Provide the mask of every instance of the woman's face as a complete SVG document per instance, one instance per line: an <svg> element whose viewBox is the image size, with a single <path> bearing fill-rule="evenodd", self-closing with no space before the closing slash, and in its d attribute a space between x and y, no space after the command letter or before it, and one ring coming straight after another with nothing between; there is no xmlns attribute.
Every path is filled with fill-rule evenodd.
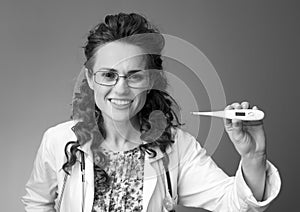
<svg viewBox="0 0 300 212"><path fill-rule="evenodd" d="M104 119L108 118L117 121L125 121L134 118L139 111L143 108L146 100L146 92L144 88L133 88L129 87L125 78L120 77L115 85L109 86L101 85L95 82L95 75L91 76L87 76L90 88L94 90L95 103L102 112ZM93 73L100 71L110 71L115 72L121 76L127 76L138 70L144 70L146 66L145 52L140 47L133 45L115 41L107 44L97 50L94 56ZM110 76L109 72L107 76Z"/></svg>

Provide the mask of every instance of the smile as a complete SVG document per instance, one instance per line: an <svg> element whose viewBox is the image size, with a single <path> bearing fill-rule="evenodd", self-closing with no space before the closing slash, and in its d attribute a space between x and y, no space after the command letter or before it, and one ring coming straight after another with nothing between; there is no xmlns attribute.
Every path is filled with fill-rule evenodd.
<svg viewBox="0 0 300 212"><path fill-rule="evenodd" d="M110 102L116 105L123 106L129 105L133 100L131 100L125 99L127 100L123 99L109 99Z"/></svg>

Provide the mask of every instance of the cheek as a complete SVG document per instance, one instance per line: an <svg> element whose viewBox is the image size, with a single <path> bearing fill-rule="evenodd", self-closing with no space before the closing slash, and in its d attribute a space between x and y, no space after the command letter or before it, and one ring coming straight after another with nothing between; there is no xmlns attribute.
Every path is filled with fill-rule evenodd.
<svg viewBox="0 0 300 212"><path fill-rule="evenodd" d="M100 89L98 88L94 90L94 100L96 104L100 110L103 109L105 102L105 96L106 96L108 92L107 93L104 89Z"/></svg>
<svg viewBox="0 0 300 212"><path fill-rule="evenodd" d="M146 100L147 96L147 92L143 92L139 94L136 96L137 100L136 98L137 102L136 100L137 108L135 108L139 111L144 107Z"/></svg>

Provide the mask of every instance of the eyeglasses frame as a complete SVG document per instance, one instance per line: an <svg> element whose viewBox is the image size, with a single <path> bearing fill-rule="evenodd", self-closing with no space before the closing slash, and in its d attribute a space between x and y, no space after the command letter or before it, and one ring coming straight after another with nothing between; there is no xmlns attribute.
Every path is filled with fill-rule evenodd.
<svg viewBox="0 0 300 212"><path fill-rule="evenodd" d="M148 88L151 86L149 85L145 87L133 87L128 84L127 78L128 78L132 75L139 72L136 72L132 74L126 75L119 75L118 71L113 73L117 74L117 79L116 79L114 84L110 85L104 84L102 84L96 81L95 76L98 72L103 72L101 73L110 72L108 71L99 71L101 70L97 71L94 73L93 74L94 78L94 82L99 85L110 87L112 87L116 85L118 83L119 79L120 78L124 78L126 81L128 87L136 89L143 89ZM140 70L143 71L147 71L145 70Z"/></svg>

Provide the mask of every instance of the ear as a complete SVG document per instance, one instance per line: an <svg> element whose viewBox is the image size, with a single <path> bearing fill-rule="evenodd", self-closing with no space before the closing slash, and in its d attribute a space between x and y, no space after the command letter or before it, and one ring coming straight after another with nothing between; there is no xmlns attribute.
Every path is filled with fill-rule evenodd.
<svg viewBox="0 0 300 212"><path fill-rule="evenodd" d="M84 68L85 76L87 80L89 86L93 91L94 89L93 76L89 76L91 75L87 72L90 71L86 68Z"/></svg>

